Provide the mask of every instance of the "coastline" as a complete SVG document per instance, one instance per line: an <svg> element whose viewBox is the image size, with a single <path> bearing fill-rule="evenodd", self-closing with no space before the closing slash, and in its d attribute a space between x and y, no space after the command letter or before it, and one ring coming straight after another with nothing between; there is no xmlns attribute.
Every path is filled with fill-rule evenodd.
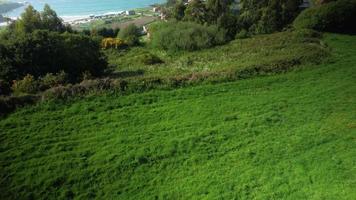
<svg viewBox="0 0 356 200"><path fill-rule="evenodd" d="M87 25L99 22L100 21L104 21L108 24L108 21L116 21L119 19L133 18L148 17L156 17L159 15L155 12L152 12L152 8L157 5L160 5L158 4L152 4L148 6L135 8L127 10L110 11L106 12L93 14L67 15L59 15L59 16L63 21L64 23L75 26ZM17 9L22 9L26 6L30 4L26 2L21 2L22 6L16 8L11 10L6 13L2 14L3 16L8 18L12 20L16 20L20 17L18 16L14 16L10 14L12 12ZM1 26L5 26L9 24L3 21L0 25Z"/></svg>

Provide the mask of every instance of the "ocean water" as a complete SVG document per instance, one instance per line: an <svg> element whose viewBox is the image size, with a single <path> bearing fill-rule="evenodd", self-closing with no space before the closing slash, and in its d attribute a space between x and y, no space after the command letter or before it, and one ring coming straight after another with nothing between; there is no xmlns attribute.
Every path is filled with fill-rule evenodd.
<svg viewBox="0 0 356 200"><path fill-rule="evenodd" d="M41 11L46 3L50 5L52 9L56 11L58 15L64 18L70 18L74 17L87 16L93 14L104 14L110 12L124 11L130 9L147 7L153 4L158 3L163 3L167 0L25 0L28 2L38 10ZM5 14L6 16L11 17L18 17L24 11L25 7L22 7ZM23 2L25 1L19 0L10 0L16 2Z"/></svg>

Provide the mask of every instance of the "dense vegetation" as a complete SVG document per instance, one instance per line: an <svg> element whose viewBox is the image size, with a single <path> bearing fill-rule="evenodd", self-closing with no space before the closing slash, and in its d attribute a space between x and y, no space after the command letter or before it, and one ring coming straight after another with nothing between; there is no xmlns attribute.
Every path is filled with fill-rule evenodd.
<svg viewBox="0 0 356 200"><path fill-rule="evenodd" d="M294 27L301 29L305 28L325 32L348 33L356 34L355 18L356 20L356 0L340 0L332 2L320 6L311 8L306 10L298 16L294 23Z"/></svg>
<svg viewBox="0 0 356 200"><path fill-rule="evenodd" d="M165 22L161 22L150 26L152 37L151 44L156 48L157 48L169 51L176 51L181 50L190 51L202 49L212 47L226 42L226 32L218 27L213 25L209 26L205 26L198 24L190 22L171 22L167 23Z"/></svg>
<svg viewBox="0 0 356 200"><path fill-rule="evenodd" d="M302 65L302 69L290 73L220 84L196 86L169 91L157 90L145 93L123 96L107 93L70 102L54 101L20 109L0 122L0 177L1 199L355 199L355 129L355 108L356 40L355 36L327 35L325 43L333 49L332 63L319 65Z"/></svg>
<svg viewBox="0 0 356 200"><path fill-rule="evenodd" d="M64 71L68 76L68 82L76 82L82 80L82 76L86 73L95 76L99 76L105 71L107 64L103 54L101 51L99 42L88 36L74 33L69 26L64 25L62 21L50 7L46 5L43 12L39 13L31 6L28 7L19 20L13 23L8 29L1 33L0 38L0 94L4 94L8 85L12 84L12 80L20 80L26 76L30 75L37 79L44 76L49 73L54 74Z"/></svg>
<svg viewBox="0 0 356 200"><path fill-rule="evenodd" d="M206 0L208 1L194 0L187 5L184 3L187 2L178 0L170 11L170 16L178 20L191 21L202 24L206 23L218 25L218 26L227 30L230 35L243 30L247 30L253 33L269 33L282 30L286 25L290 24L299 13L301 11L299 7L302 2L301 0L253 0L243 0L239 1L227 0ZM168 5L172 5L171 1Z"/></svg>
<svg viewBox="0 0 356 200"><path fill-rule="evenodd" d="M280 67L293 68L301 64L312 63L321 63L328 57L329 51L328 47L320 40L321 34L314 31L304 30L294 31L277 33L266 35L261 35L246 39L233 41L227 44L208 49L190 52L182 51L171 53L155 48L145 46L132 48L130 50L116 51L107 51L108 59L110 67L115 71L115 75L121 78L150 77L162 78L172 76L181 77L186 75L197 76L209 76L209 74L223 74L223 72L233 74L237 71L242 71L255 68L259 68L263 71L268 69L278 71ZM153 55L159 58L161 62L146 63L145 58L149 55Z"/></svg>

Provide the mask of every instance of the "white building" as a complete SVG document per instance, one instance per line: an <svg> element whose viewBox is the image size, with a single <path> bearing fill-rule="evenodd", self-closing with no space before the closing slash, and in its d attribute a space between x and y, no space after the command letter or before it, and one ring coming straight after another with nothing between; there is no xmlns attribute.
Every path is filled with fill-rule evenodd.
<svg viewBox="0 0 356 200"><path fill-rule="evenodd" d="M126 13L124 14L129 15L135 15L135 11L131 10L128 10L124 12Z"/></svg>

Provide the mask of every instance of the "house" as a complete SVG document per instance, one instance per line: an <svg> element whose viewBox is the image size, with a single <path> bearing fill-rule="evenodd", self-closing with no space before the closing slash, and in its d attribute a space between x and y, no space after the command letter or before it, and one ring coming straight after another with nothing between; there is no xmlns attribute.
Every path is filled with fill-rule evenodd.
<svg viewBox="0 0 356 200"><path fill-rule="evenodd" d="M160 19L166 21L167 21L167 15L166 14L162 12L161 14L160 12Z"/></svg>
<svg viewBox="0 0 356 200"><path fill-rule="evenodd" d="M128 10L124 12L126 13L124 14L129 15L135 15L135 11L133 10Z"/></svg>
<svg viewBox="0 0 356 200"><path fill-rule="evenodd" d="M153 7L152 11L156 13L161 12L162 8L161 10L161 7Z"/></svg>

